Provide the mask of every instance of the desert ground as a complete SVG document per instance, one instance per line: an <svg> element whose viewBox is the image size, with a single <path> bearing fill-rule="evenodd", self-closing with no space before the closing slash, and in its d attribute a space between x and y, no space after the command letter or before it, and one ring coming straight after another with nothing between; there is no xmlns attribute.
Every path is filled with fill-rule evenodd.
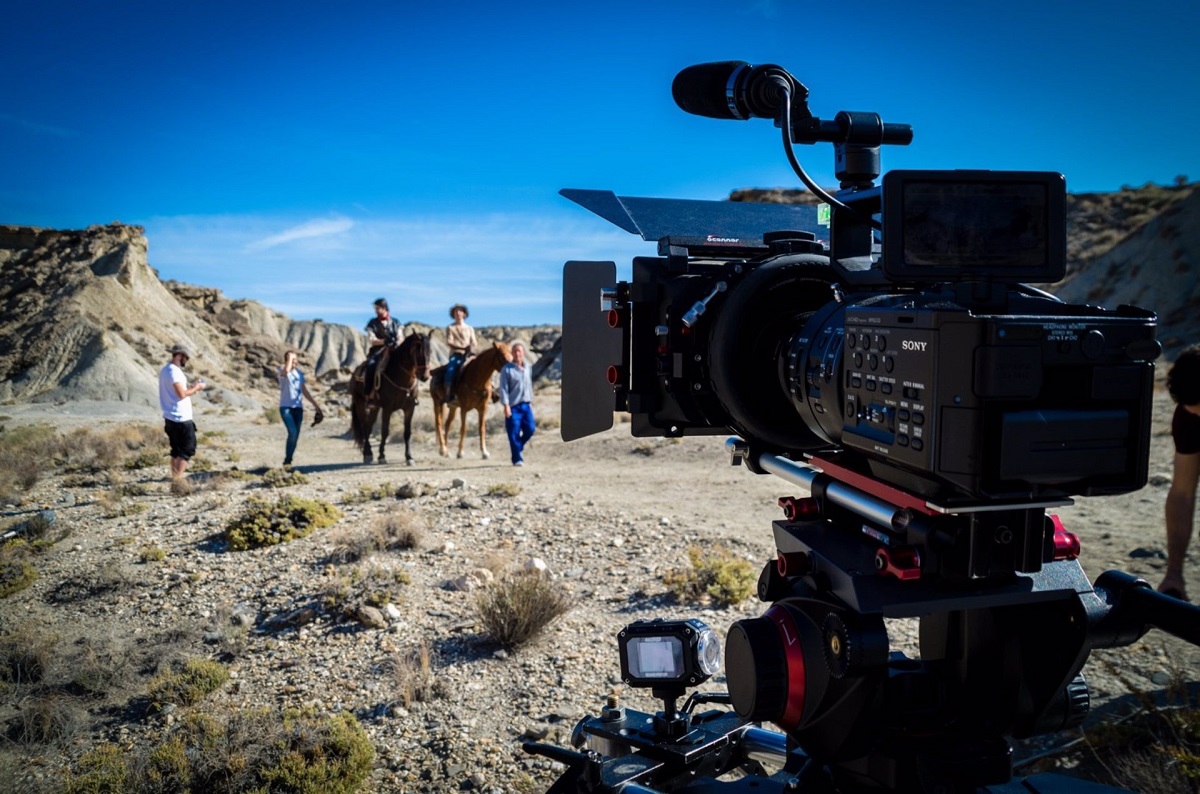
<svg viewBox="0 0 1200 794"><path fill-rule="evenodd" d="M59 473L43 478L21 503L4 508L9 523L45 505L68 535L38 559L39 580L0 603L0 634L33 624L67 639L98 635L117 645L162 643L169 634L178 655L215 657L228 666L232 680L191 709L217 713L260 707L307 707L323 713L351 712L363 724L376 753L368 791L544 791L563 767L522 753L519 742L532 736L565 745L575 721L599 707L619 679L615 633L639 617L700 617L722 634L735 619L761 614L765 607L753 598L729 608L677 603L668 595L663 574L685 564L689 546L725 546L757 567L774 556L770 522L780 516L777 497L797 494L795 486L730 465L720 436L671 440L631 438L626 423L591 438L564 444L558 433L558 390L541 389L534 407L541 426L521 468L510 466L499 407L492 407L486 461L472 432L463 460L438 456L427 395L418 407L413 442L415 465L406 467L395 424L386 465L365 465L347 435L348 416L329 409L323 425L304 427L294 467L308 482L271 489L260 479L219 478L214 472L279 469L285 429L259 413L197 402L203 472L192 473L190 494L173 493L163 465L124 473L124 482L143 486L124 501L146 505L136 510L112 510L109 481L88 482ZM1092 499L1056 511L1082 541L1082 563L1090 578L1115 567L1157 582L1164 564L1163 502L1171 476L1170 401L1160 389L1155 408L1149 485L1134 494ZM473 607L475 596L452 583L477 568L522 567L536 557L569 593L574 607L531 643L510 651L499 648L481 633ZM63 746L18 748L14 784L30 787L54 780L63 765L104 740L129 748L159 738L182 714L174 709L124 719L120 701L132 695L113 692L106 701L87 703L86 727ZM1200 679L1200 651L1154 630L1130 648L1095 653L1086 670L1097 705L1121 700L1133 691L1160 692L1174 678ZM344 512L338 523L300 539L258 550L231 552L219 541L219 531L255 497L273 498L284 493L331 502ZM112 403L0 406L7 426L48 421L61 430L160 420ZM323 594L381 571L404 571L407 581L377 626L324 606ZM404 512L422 530L418 547L344 563L337 553L381 516ZM423 647L430 652L432 684L422 699L407 697L390 662ZM915 624L900 620L889 626L895 648L915 653ZM118 585L76 600L62 597L72 584L95 584L102 573ZM1200 594L1200 569L1193 552L1187 574L1191 594ZM652 710L653 700L626 689L626 703ZM161 560L145 560L148 546L165 551ZM245 630L232 642L230 624ZM705 687L721 689L721 676ZM409 498L392 497L403 486Z"/></svg>

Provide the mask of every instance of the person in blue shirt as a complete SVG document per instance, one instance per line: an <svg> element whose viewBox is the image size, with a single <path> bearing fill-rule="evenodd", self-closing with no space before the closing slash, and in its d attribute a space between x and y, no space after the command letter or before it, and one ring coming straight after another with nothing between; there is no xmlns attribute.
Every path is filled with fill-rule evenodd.
<svg viewBox="0 0 1200 794"><path fill-rule="evenodd" d="M523 466L523 451L525 446L536 431L536 425L531 403L533 392L531 369L525 361L525 345L518 341L511 345L513 361L505 365L500 373L499 392L505 415L505 426L514 466Z"/></svg>
<svg viewBox="0 0 1200 794"><path fill-rule="evenodd" d="M308 389L305 376L298 366L298 353L294 350L289 350L285 353L283 366L279 367L277 372L280 389L280 414L288 433L285 449L284 466L291 466L303 421L303 405L302 398L307 398L311 403L315 411L314 425L323 419L322 412L317 402Z"/></svg>

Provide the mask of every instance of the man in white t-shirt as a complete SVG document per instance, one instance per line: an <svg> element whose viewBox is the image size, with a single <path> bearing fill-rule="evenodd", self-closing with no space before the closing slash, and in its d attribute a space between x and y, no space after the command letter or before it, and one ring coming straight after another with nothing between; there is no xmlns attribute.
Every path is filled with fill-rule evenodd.
<svg viewBox="0 0 1200 794"><path fill-rule="evenodd" d="M202 378L189 388L183 368L191 358L190 351L184 345L176 344L171 349L172 358L161 370L159 376L159 398L165 422L165 431L170 442L171 452L171 477L180 480L185 472L189 461L196 451L196 435L190 396L208 387Z"/></svg>

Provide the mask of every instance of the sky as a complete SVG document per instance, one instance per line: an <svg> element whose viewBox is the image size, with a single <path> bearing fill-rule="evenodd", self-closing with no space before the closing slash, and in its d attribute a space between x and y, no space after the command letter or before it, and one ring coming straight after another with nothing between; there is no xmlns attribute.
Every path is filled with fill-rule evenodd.
<svg viewBox="0 0 1200 794"><path fill-rule="evenodd" d="M1196 133L1200 126L1200 4L1160 0L803 3L790 0L609 0L605 2L271 2L210 0L200 3L9 0L0 55L0 223L72 229L117 221L145 226L151 264L163 277L220 289L229 297L256 299L293 317L363 325L377 296L387 296L397 318L442 325L452 302L467 303L473 325L560 323L562 263L570 259L616 261L624 274L631 256L654 255L657 246L620 230L558 195L559 188L607 189L622 195L721 200L737 187L798 187L771 120L736 122L687 115L670 98L673 75L690 64L730 60L779 64L808 87L811 113L829 119L841 110L871 111L915 129L911 146L884 148L883 168L979 168L1059 171L1073 193L1200 178ZM822 185L834 185L832 149L798 146L801 163Z"/></svg>

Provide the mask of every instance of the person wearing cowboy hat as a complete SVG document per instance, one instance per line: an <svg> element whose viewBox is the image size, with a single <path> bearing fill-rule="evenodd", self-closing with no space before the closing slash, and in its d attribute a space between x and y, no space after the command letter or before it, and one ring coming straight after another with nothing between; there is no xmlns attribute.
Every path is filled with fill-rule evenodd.
<svg viewBox="0 0 1200 794"><path fill-rule="evenodd" d="M446 391L446 401L450 403L455 401L454 394L457 374L463 363L473 354L477 343L474 329L464 321L469 315L469 309L463 304L454 304L449 312L454 322L446 327L446 340L451 354L444 373L443 384Z"/></svg>
<svg viewBox="0 0 1200 794"><path fill-rule="evenodd" d="M365 377L366 397L369 402L374 402L377 398L380 385L380 376L385 369L388 355L391 349L398 344L403 332L403 325L390 314L389 307L385 298L381 297L374 300L375 317L371 318L364 330L368 337L369 352L366 362Z"/></svg>
<svg viewBox="0 0 1200 794"><path fill-rule="evenodd" d="M170 443L170 472L173 479L179 480L184 476L189 461L196 451L196 433L190 396L208 387L202 378L189 387L183 370L192 356L188 347L178 343L170 348L171 359L161 370L159 376L159 399L165 423L164 428Z"/></svg>

